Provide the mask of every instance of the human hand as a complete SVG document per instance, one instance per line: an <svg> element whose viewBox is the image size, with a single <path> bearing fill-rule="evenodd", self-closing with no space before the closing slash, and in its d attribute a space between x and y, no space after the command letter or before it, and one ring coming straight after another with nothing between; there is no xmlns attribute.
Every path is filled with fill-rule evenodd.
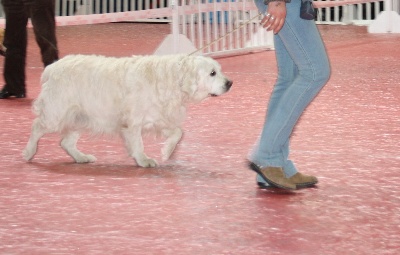
<svg viewBox="0 0 400 255"><path fill-rule="evenodd" d="M268 11L265 15L263 19L261 21L262 26L268 30L266 31L273 31L274 34L276 34L280 31L284 24L286 16L287 11L286 8L286 3L282 1L273 1L275 2L270 2L268 5Z"/></svg>

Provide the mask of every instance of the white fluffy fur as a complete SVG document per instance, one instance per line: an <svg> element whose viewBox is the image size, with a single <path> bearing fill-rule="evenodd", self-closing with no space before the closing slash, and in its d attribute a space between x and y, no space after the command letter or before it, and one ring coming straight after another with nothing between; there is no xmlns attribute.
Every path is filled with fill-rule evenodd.
<svg viewBox="0 0 400 255"><path fill-rule="evenodd" d="M221 72L221 67L216 61L208 57L179 55L159 56L138 56L119 58L89 55L70 55L46 67L41 79L42 87L41 93L34 103L33 109L37 117L33 122L31 135L23 154L25 160L31 160L36 153L39 139L46 133L58 132L62 135L61 145L63 149L79 163L93 162L97 159L91 155L84 154L77 149L76 145L81 132L86 131L95 134L120 134L125 142L129 155L135 159L138 165L145 167L157 167L157 162L145 155L142 138L142 133L146 131L154 131L167 137L162 152L163 161L168 159L174 150L182 135L181 124L185 117L187 103L200 101L211 95L220 95L228 91L232 84Z"/></svg>

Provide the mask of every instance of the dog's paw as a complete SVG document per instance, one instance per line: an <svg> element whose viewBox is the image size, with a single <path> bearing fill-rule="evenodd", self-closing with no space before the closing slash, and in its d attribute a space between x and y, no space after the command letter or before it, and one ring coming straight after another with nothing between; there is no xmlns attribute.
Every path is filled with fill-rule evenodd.
<svg viewBox="0 0 400 255"><path fill-rule="evenodd" d="M150 167L154 167L158 166L158 164L156 160L149 158L142 160L137 162L139 166L148 168Z"/></svg>
<svg viewBox="0 0 400 255"><path fill-rule="evenodd" d="M30 150L26 148L25 148L22 153L23 158L27 161L30 161L36 153L36 150Z"/></svg>
<svg viewBox="0 0 400 255"><path fill-rule="evenodd" d="M96 157L95 157L92 155L85 155L83 154L78 157L74 158L77 164L78 163L92 163L96 161Z"/></svg>

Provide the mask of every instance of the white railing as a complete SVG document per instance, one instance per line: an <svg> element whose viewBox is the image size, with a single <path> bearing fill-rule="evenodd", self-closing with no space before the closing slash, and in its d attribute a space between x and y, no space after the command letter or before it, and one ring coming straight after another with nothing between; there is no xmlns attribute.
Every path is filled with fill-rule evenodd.
<svg viewBox="0 0 400 255"><path fill-rule="evenodd" d="M368 28L368 32L373 33L400 33L400 14L399 16L400 9L400 5L399 0L385 0L385 6L384 11L382 11L374 21L370 24Z"/></svg>
<svg viewBox="0 0 400 255"><path fill-rule="evenodd" d="M56 16L63 16L86 15L94 14L111 13L165 8L169 6L169 0L56 0ZM348 5L343 4L343 0L314 0L317 6L320 2L323 7L319 8L317 22L323 24L354 23L369 23L383 10L385 0L380 0L364 1L364 3L360 3ZM190 0L176 1L183 5L196 4L199 2L207 2L204 0L192 1ZM393 0L393 10L400 12L400 4L398 0ZM0 5L0 7L0 18L5 16ZM337 5L332 6L330 2L337 2ZM217 0L207 1L212 2ZM234 2L236 0L230 0Z"/></svg>
<svg viewBox="0 0 400 255"><path fill-rule="evenodd" d="M85 15L94 14L113 13L144 10L162 8L168 7L168 0L56 0L56 16L62 16Z"/></svg>
<svg viewBox="0 0 400 255"><path fill-rule="evenodd" d="M197 50L199 54L217 55L222 54L237 54L252 51L256 51L273 47L272 37L271 33L261 29L259 19L250 20L251 17L257 16L257 8L252 0L180 0L135 0L58 0L56 5L57 21L57 26L103 23L125 21L146 21L155 20L171 23L171 35L167 37L157 50L155 54L186 53L192 53ZM4 19L0 19L0 25L4 25Z"/></svg>
<svg viewBox="0 0 400 255"><path fill-rule="evenodd" d="M177 53L190 53L197 51L198 53L217 56L218 55L236 54L273 48L272 34L259 26L260 18L253 0L56 0L57 26L103 23L125 21L159 21L171 23L171 33L155 52L156 54ZM387 1L397 4L390 4L390 10L396 10L400 8L398 0L314 0L314 4L318 11L317 24L370 24L372 20L381 15L381 11L388 6ZM4 21L2 9L0 7L0 26L4 26ZM391 32L397 30L390 27L387 31ZM393 18L389 18L392 23Z"/></svg>
<svg viewBox="0 0 400 255"><path fill-rule="evenodd" d="M368 25L378 16L380 12L384 10L384 0L314 0L314 5L318 7L317 18L316 20L317 24L347 24Z"/></svg>
<svg viewBox="0 0 400 255"><path fill-rule="evenodd" d="M170 6L170 0L56 0L56 16L65 16L84 15L109 13L128 12L162 8L166 8ZM316 6L323 6L318 9L317 23L324 24L345 24L349 23L362 24L368 24L377 17L380 12L384 10L384 4L385 0L364 0L363 3L349 4L343 4L344 0L314 0ZM202 3L216 2L221 0L176 0L177 4L184 6ZM398 0L393 0L393 10L400 12L400 4ZM237 0L222 0L224 2L251 2L252 0L247 1ZM0 6L0 18L5 17L1 6ZM169 17L163 17L167 23L171 21ZM151 18L144 21L151 21L155 18ZM160 17L156 20L160 23ZM335 2L333 6L331 2Z"/></svg>
<svg viewBox="0 0 400 255"><path fill-rule="evenodd" d="M209 0L205 1L193 0L175 1L177 11L172 15L176 17L177 22L172 22L172 29L173 33L183 35L189 39L196 49L201 49L201 53L215 56L221 54L225 55L230 54L235 54L266 49L273 47L272 33L266 31L260 25L260 16L257 18L258 12L253 0Z"/></svg>
<svg viewBox="0 0 400 255"><path fill-rule="evenodd" d="M348 24L369 25L368 31L372 33L400 33L400 5L399 0L314 0L314 4L318 9L317 23L322 24Z"/></svg>

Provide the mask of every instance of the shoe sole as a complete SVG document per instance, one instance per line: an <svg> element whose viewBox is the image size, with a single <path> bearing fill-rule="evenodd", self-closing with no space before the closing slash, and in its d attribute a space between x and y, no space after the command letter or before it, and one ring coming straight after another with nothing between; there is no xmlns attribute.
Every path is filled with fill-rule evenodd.
<svg viewBox="0 0 400 255"><path fill-rule="evenodd" d="M318 182L308 182L310 183L296 184L297 189L298 188L307 188L315 186Z"/></svg>
<svg viewBox="0 0 400 255"><path fill-rule="evenodd" d="M249 168L257 173L270 185L274 187L275 187L287 190L295 190L296 188L292 188L285 186L283 186L272 181L267 178L261 171L261 170L255 163L251 162L249 164ZM259 186L261 187L260 184ZM297 187L297 185L295 186Z"/></svg>
<svg viewBox="0 0 400 255"><path fill-rule="evenodd" d="M1 96L0 99L6 99L15 98L17 99L26 98L26 95L9 95L5 96Z"/></svg>

